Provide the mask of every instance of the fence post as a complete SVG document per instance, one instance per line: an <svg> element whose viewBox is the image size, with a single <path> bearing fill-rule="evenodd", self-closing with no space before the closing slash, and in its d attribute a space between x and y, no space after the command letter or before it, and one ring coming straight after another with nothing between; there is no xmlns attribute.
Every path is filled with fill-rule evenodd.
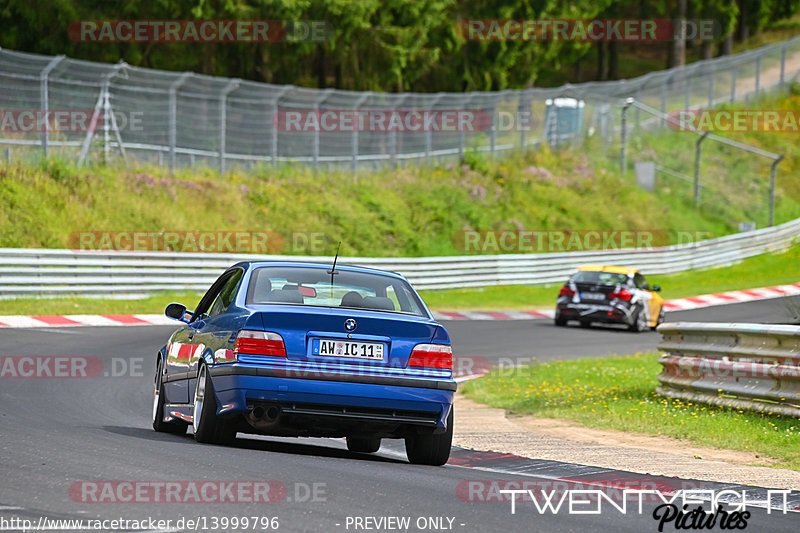
<svg viewBox="0 0 800 533"><path fill-rule="evenodd" d="M6 147L5 151L6 159L6 163L10 168L12 160L11 155L11 149L10 147Z"/></svg>
<svg viewBox="0 0 800 533"><path fill-rule="evenodd" d="M779 83L779 87L782 91L784 89L785 81L785 73L786 55L787 45L788 44L784 43L781 48L780 74Z"/></svg>
<svg viewBox="0 0 800 533"><path fill-rule="evenodd" d="M696 142L695 162L694 169L694 191L695 207L698 208L700 204L700 170L701 148L702 143L709 134L709 132L705 131Z"/></svg>
<svg viewBox="0 0 800 533"><path fill-rule="evenodd" d="M755 78L755 94L756 98L758 97L760 88L760 83L761 61L761 56L759 55L756 59L755 67L756 71Z"/></svg>
<svg viewBox="0 0 800 533"><path fill-rule="evenodd" d="M626 118L628 107L636 101L630 97L626 99L625 104L622 109L621 116L621 174L624 175L626 171L626 140L627 136L626 129Z"/></svg>
<svg viewBox="0 0 800 533"><path fill-rule="evenodd" d="M682 67L681 71L684 75L685 91L685 106L684 106L687 110L691 108L691 96L692 88L691 86L692 76L688 74L689 67ZM694 68L692 74L696 68Z"/></svg>
<svg viewBox="0 0 800 533"><path fill-rule="evenodd" d="M78 159L77 166L82 166L88 154L91 141L94 135L95 129L101 108L108 104L108 87L112 78L120 73L127 65L124 61L119 61L113 68L113 69L103 76L102 80L101 89L91 117ZM114 125L121 151L125 154L120 135L112 114L111 117L114 121ZM126 160L127 165L127 155Z"/></svg>
<svg viewBox="0 0 800 533"><path fill-rule="evenodd" d="M640 110L637 106L635 109L635 127L638 131L640 127ZM637 89L635 97L634 97L636 101L641 101L641 86L637 88ZM576 113L576 117L578 116Z"/></svg>
<svg viewBox="0 0 800 533"><path fill-rule="evenodd" d="M278 135L279 131L275 125L275 117L277 116L280 100L283 96L292 86L286 86L280 90L273 103L273 110L272 121L273 125L271 143L271 155L273 166L277 166L278 160Z"/></svg>
<svg viewBox="0 0 800 533"><path fill-rule="evenodd" d="M490 116L490 144L491 156L493 160L496 155L496 149L497 127L497 116L496 102L493 101L490 110L491 115Z"/></svg>
<svg viewBox="0 0 800 533"><path fill-rule="evenodd" d="M110 140L109 135L109 130L111 118L110 115L109 86L108 81L104 82L102 92L103 104L103 161L105 165L108 160L108 155L110 150L109 143Z"/></svg>
<svg viewBox="0 0 800 533"><path fill-rule="evenodd" d="M730 101L735 102L736 91L737 75L737 67L735 64L731 66L731 88Z"/></svg>
<svg viewBox="0 0 800 533"><path fill-rule="evenodd" d="M44 158L48 157L48 141L49 117L47 117L49 109L49 93L48 88L49 76L52 71L65 57L64 55L58 55L51 60L43 70L40 76L40 101L42 113L45 118L41 134L41 141Z"/></svg>
<svg viewBox="0 0 800 533"><path fill-rule="evenodd" d="M466 132L461 126L461 120L460 116L457 120L459 131L459 162L463 161L465 151L466 139ZM477 95L473 93L474 94L467 95L462 106L462 111L467 111L467 107Z"/></svg>
<svg viewBox="0 0 800 533"><path fill-rule="evenodd" d="M389 130L390 166L391 170L395 170L397 163L397 133L396 129L392 128ZM393 102L392 111L398 111L400 107L410 95L404 93L398 101Z"/></svg>
<svg viewBox="0 0 800 533"><path fill-rule="evenodd" d="M714 106L715 88L715 84L716 66L713 64L709 65L711 69L711 73L709 77L708 107L710 108Z"/></svg>
<svg viewBox="0 0 800 533"><path fill-rule="evenodd" d="M358 163L359 130L358 125L360 122L358 119L358 111L363 102L373 93L369 92L365 92L357 100L353 107L354 111L353 122L354 126L351 139L351 168L354 175L357 171Z"/></svg>
<svg viewBox="0 0 800 533"><path fill-rule="evenodd" d="M770 187L770 194L769 217L769 226L774 226L775 195L776 181L776 168L779 163L784 159L784 155L780 155L773 163L771 166Z"/></svg>
<svg viewBox="0 0 800 533"><path fill-rule="evenodd" d="M526 127L521 125L524 123L528 126L529 122L526 119L524 122L522 117L522 113L525 111L526 105L527 100L526 95L524 90L519 92L517 125L519 123L520 131L520 147L523 152L526 150ZM528 104L528 110L530 107Z"/></svg>
<svg viewBox="0 0 800 533"><path fill-rule="evenodd" d="M430 156L432 149L432 133L431 128L426 128L425 135L425 160L426 166L430 161ZM444 95L439 92L428 107L429 112L433 112L433 108Z"/></svg>
<svg viewBox="0 0 800 533"><path fill-rule="evenodd" d="M220 109L219 149L219 175L223 176L225 172L226 131L227 129L227 98L230 92L238 88L241 80L237 79L231 79L221 93L219 105Z"/></svg>
<svg viewBox="0 0 800 533"><path fill-rule="evenodd" d="M312 157L314 169L314 172L316 172L319 160L320 140L320 127L317 127L314 132L314 136ZM318 99L313 103L313 108L319 123L319 109L321 104L323 104L328 97L335 89L326 89Z"/></svg>
<svg viewBox="0 0 800 533"><path fill-rule="evenodd" d="M672 74L668 74L664 80L661 86L661 111L662 115L666 116L666 109L667 93L668 85L672 77ZM667 124L666 119L664 119L664 123L661 125L664 126Z"/></svg>
<svg viewBox="0 0 800 533"><path fill-rule="evenodd" d="M193 74L190 72L184 72L170 85L169 90L169 148L170 156L169 163L170 173L174 172L176 160L176 155L175 151L176 147L177 123L177 89Z"/></svg>

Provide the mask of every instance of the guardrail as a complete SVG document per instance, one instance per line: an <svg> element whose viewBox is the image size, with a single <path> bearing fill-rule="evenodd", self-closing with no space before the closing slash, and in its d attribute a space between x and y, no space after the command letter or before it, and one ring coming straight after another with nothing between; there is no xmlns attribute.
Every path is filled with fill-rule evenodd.
<svg viewBox="0 0 800 533"><path fill-rule="evenodd" d="M657 330L664 336L657 348L665 353L658 359L664 368L657 378L661 384L657 389L659 395L690 401L800 418L800 326L753 324L677 323L663 323Z"/></svg>
<svg viewBox="0 0 800 533"><path fill-rule="evenodd" d="M800 218L778 226L688 244L641 250L612 250L558 253L392 258L342 257L339 262L396 271L405 275L418 289L435 289L477 287L497 285L561 283L578 265L590 263L633 265L651 275L730 265L750 256L787 249L800 235ZM122 297L164 290L206 290L223 269L238 261L258 259L273 260L302 260L330 262L331 256L296 256L151 252L106 252L47 249L0 249L0 298L27 296L55 296L73 293Z"/></svg>

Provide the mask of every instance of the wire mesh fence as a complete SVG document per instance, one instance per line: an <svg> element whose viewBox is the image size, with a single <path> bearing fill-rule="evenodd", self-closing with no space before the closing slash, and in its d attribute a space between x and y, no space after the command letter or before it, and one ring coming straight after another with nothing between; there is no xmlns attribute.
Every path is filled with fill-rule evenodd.
<svg viewBox="0 0 800 533"><path fill-rule="evenodd" d="M5 145L5 159L39 157L53 152L82 163L119 159L152 163L172 168L204 164L223 173L234 165L277 164L292 161L319 167L328 166L369 168L460 157L469 149L497 155L542 144L580 143L596 137L607 151L621 138L620 109L628 97L643 105L632 108L626 128L662 128L667 122L649 109L665 114L676 109L708 107L724 102L744 100L794 81L800 73L800 38L739 54L713 59L628 80L491 92L455 93L384 93L323 90L139 68L121 62L116 65L0 50L0 144ZM59 127L45 126L59 112L64 115Z"/></svg>

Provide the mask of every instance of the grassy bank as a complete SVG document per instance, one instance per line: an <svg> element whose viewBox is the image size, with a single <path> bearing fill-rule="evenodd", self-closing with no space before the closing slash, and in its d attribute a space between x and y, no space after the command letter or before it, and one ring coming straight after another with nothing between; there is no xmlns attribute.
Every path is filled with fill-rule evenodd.
<svg viewBox="0 0 800 533"><path fill-rule="evenodd" d="M764 415L659 397L654 392L661 366L657 363L658 353L649 353L630 356L543 363L515 370L497 370L486 377L465 383L462 390L470 399L518 414L532 414L538 417L571 420L587 427L618 430L685 439L702 446L753 452L780 461L772 466L800 470L800 419L776 415Z"/></svg>
<svg viewBox="0 0 800 533"><path fill-rule="evenodd" d="M621 175L614 147L606 154L596 134L585 147L552 152L546 148L496 159L468 151L463 164L387 169L355 175L347 171L312 171L302 166L256 167L251 170L234 170L221 179L212 168L183 169L171 177L165 169L143 167L133 170L102 166L79 170L57 157L38 164L0 167L0 247L64 248L74 246L81 232L241 231L279 234L267 251L286 254L332 255L339 240L345 256L411 256L456 255L464 253L456 237L465 230L604 231L634 230L654 231L671 237L688 230L718 236L735 232L739 222L752 220L763 226L766 220L766 187L769 165L754 157L729 154L711 142L705 143L702 170L704 192L701 208L695 208L688 185L661 181L653 193L638 188L632 171ZM800 217L800 182L789 178L796 173L798 148L792 134L740 134L735 139L786 155L778 174L777 221ZM690 173L695 136L666 130L631 137L629 162L657 155L659 164ZM762 107L800 110L800 96L791 94L748 103L747 108Z"/></svg>

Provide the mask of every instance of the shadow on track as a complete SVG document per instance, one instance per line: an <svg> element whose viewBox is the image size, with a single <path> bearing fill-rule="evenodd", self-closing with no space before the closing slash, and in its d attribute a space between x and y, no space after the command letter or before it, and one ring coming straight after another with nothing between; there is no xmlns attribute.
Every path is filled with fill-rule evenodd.
<svg viewBox="0 0 800 533"><path fill-rule="evenodd" d="M179 436L156 432L147 428L122 426L102 426L103 431L127 437L132 437L155 442L162 442L169 441L173 442L190 441L193 446L221 446L226 448L258 451L303 456L311 456L323 458L335 458L373 462L406 464L404 461L373 454L351 452L345 449L314 444L261 439L251 435L237 437L230 445L207 445L196 443L191 434Z"/></svg>

